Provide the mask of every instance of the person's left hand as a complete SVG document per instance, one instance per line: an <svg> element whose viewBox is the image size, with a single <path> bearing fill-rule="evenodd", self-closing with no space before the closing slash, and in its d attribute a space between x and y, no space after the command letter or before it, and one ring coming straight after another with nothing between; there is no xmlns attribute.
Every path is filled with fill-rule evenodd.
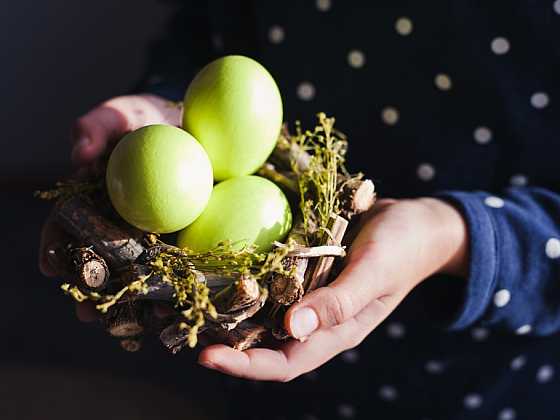
<svg viewBox="0 0 560 420"><path fill-rule="evenodd" d="M382 200L377 203L373 212L367 215L364 223L351 247L344 270L335 281L306 295L302 301L292 306L286 314L284 321L287 330L293 337L306 340L291 340L278 349L256 348L241 352L224 345L213 345L204 349L199 356L199 364L234 376L257 380L289 381L320 366L341 352L356 346L389 315L410 291L424 279L437 272L466 276L468 247L467 230L463 218L455 208L440 200L424 198L412 200Z"/></svg>

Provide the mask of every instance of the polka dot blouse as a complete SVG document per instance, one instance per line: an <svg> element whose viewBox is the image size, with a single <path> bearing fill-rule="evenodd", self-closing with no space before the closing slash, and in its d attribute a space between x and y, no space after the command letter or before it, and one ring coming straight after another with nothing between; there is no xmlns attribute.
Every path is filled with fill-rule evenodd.
<svg viewBox="0 0 560 420"><path fill-rule="evenodd" d="M250 55L261 61L275 77L283 94L286 121L300 120L309 127L320 110L337 117L337 124L350 138L349 166L375 179L380 196L435 196L455 204L467 221L470 239L470 274L467 281L435 276L413 291L394 313L357 348L346 351L322 367L287 384L268 384L223 378L224 392L232 397L230 418L297 419L401 419L414 420L459 419L530 420L560 418L557 406L560 384L560 143L560 0L521 0L485 2L436 0L428 2L398 0L360 1L322 0L244 1L226 0L207 2L183 1L170 25L168 35L154 47L142 89L178 100L195 71L211 59L230 52ZM254 406L250 413L240 407Z"/></svg>

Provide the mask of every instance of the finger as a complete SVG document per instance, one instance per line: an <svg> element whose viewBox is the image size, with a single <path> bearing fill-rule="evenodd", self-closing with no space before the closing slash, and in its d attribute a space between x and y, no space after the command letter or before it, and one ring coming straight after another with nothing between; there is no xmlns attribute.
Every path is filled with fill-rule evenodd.
<svg viewBox="0 0 560 420"><path fill-rule="evenodd" d="M46 276L51 277L62 274L61 271L64 261L64 247L69 241L69 237L57 224L53 219L52 215L49 215L42 229L39 248L39 268L42 274Z"/></svg>
<svg viewBox="0 0 560 420"><path fill-rule="evenodd" d="M373 300L380 297L393 292L381 271L381 264L377 264L377 244L373 242L365 242L359 249L355 249L342 273L330 285L315 290L305 295L302 301L292 306L287 312L284 319L285 328L294 338L301 338L306 337L316 330L323 328L327 328L339 325L352 318ZM391 263L384 260L384 264Z"/></svg>
<svg viewBox="0 0 560 420"><path fill-rule="evenodd" d="M77 303L75 307L76 311L76 315L79 320L83 322L92 322L100 318L100 313L96 310L95 306L92 302L86 301L84 302Z"/></svg>
<svg viewBox="0 0 560 420"><path fill-rule="evenodd" d="M79 165L92 163L96 159L105 151L109 142L116 140L128 132L150 124L167 124L179 126L181 117L181 109L173 103L153 95L134 95L114 98L102 104L78 119L73 130L73 139L75 143L72 153L72 160Z"/></svg>
<svg viewBox="0 0 560 420"><path fill-rule="evenodd" d="M399 299L393 298L388 298L384 300L377 300L370 303L355 317L336 327L317 331L304 342L292 341L284 345L278 350L260 348L252 349L241 352L224 345L214 345L203 350L199 356L199 361L202 365L229 375L255 380L288 381L317 368L344 350L354 347L360 343L390 312L396 305Z"/></svg>

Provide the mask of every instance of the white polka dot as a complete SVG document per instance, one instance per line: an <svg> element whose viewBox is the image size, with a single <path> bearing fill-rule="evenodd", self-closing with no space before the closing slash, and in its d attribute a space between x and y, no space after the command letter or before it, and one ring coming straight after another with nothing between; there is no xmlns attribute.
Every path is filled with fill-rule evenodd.
<svg viewBox="0 0 560 420"><path fill-rule="evenodd" d="M363 52L359 50L351 50L348 55L347 59L350 66L354 68L360 68L364 66L365 62L365 56Z"/></svg>
<svg viewBox="0 0 560 420"><path fill-rule="evenodd" d="M325 12L331 9L332 5L332 4L331 0L316 0L316 6L319 11Z"/></svg>
<svg viewBox="0 0 560 420"><path fill-rule="evenodd" d="M359 361L360 357L359 353L357 350L353 349L352 350L348 350L344 352L340 355L343 361L347 363L356 363Z"/></svg>
<svg viewBox="0 0 560 420"><path fill-rule="evenodd" d="M551 238L547 240L545 247L545 252L548 258L555 259L560 257L560 240L556 238Z"/></svg>
<svg viewBox="0 0 560 420"><path fill-rule="evenodd" d="M489 334L489 330L485 328L481 327L476 327L471 330L471 334L472 338L476 341L484 341L488 338Z"/></svg>
<svg viewBox="0 0 560 420"><path fill-rule="evenodd" d="M544 108L548 105L550 100L548 94L544 92L536 92L531 96L530 101L532 106L538 109L540 109Z"/></svg>
<svg viewBox="0 0 560 420"><path fill-rule="evenodd" d="M555 372L554 373L554 368L550 365L543 365L538 369L536 377L537 382L542 383L546 383L550 381L553 377Z"/></svg>
<svg viewBox="0 0 560 420"><path fill-rule="evenodd" d="M516 329L516 331L515 331L517 335L525 335L531 332L532 328L533 327L529 324L525 324Z"/></svg>
<svg viewBox="0 0 560 420"><path fill-rule="evenodd" d="M215 50L219 51L223 49L223 40L221 34L217 33L214 33L211 38L212 44Z"/></svg>
<svg viewBox="0 0 560 420"><path fill-rule="evenodd" d="M299 98L300 99L304 101L308 101L312 100L315 96L315 88L313 84L309 82L305 81L305 82L300 83L297 89L297 94Z"/></svg>
<svg viewBox="0 0 560 420"><path fill-rule="evenodd" d="M398 393L395 387L388 385L384 385L379 388L378 394L381 399L387 401L395 401L398 397Z"/></svg>
<svg viewBox="0 0 560 420"><path fill-rule="evenodd" d="M411 20L407 17L400 17L395 23L395 29L397 33L403 36L407 36L408 35L412 32L413 28L413 24Z"/></svg>
<svg viewBox="0 0 560 420"><path fill-rule="evenodd" d="M553 5L553 8L556 13L560 15L560 0L556 0Z"/></svg>
<svg viewBox="0 0 560 420"><path fill-rule="evenodd" d="M437 88L444 91L450 90L452 86L452 82L450 78L447 74L442 73L438 74L437 74L434 80L434 82Z"/></svg>
<svg viewBox="0 0 560 420"><path fill-rule="evenodd" d="M498 55L502 55L505 54L509 51L510 47L510 43L509 43L508 39L507 39L503 37L498 37L494 39L493 39L491 43L491 48L494 53Z"/></svg>
<svg viewBox="0 0 560 420"><path fill-rule="evenodd" d="M403 338L405 334L406 330L403 324L402 324L398 322L392 322L387 325L387 334L388 334L390 338L397 339Z"/></svg>
<svg viewBox="0 0 560 420"><path fill-rule="evenodd" d="M516 174L511 176L510 180L510 184L513 186L520 187L526 186L528 183L528 179L526 175L520 174Z"/></svg>
<svg viewBox="0 0 560 420"><path fill-rule="evenodd" d="M514 409L508 407L501 410L498 415L497 420L515 420L516 417L516 413Z"/></svg>
<svg viewBox="0 0 560 420"><path fill-rule="evenodd" d="M465 396L464 400L464 404L467 409L475 409L479 408L482 404L482 397L478 394L476 394L472 393L474 394L469 394Z"/></svg>
<svg viewBox="0 0 560 420"><path fill-rule="evenodd" d="M432 165L427 163L423 163L418 166L417 171L417 175L420 180L425 181L429 181L433 179L435 175L435 169Z"/></svg>
<svg viewBox="0 0 560 420"><path fill-rule="evenodd" d="M435 360L429 360L425 365L425 369L428 373L433 374L439 374L443 372L444 370L444 366L442 362Z"/></svg>
<svg viewBox="0 0 560 420"><path fill-rule="evenodd" d="M352 405L346 404L340 404L337 408L338 413L341 418L354 418L355 414L355 409Z"/></svg>
<svg viewBox="0 0 560 420"><path fill-rule="evenodd" d="M394 125L398 122L399 118L399 113L397 109L393 107L384 107L382 111L381 116L383 121L388 125Z"/></svg>
<svg viewBox="0 0 560 420"><path fill-rule="evenodd" d="M500 308L503 307L508 304L511 298L511 293L506 289L501 289L494 294L494 305Z"/></svg>
<svg viewBox="0 0 560 420"><path fill-rule="evenodd" d="M494 196L488 196L484 201L487 206L494 208L499 208L503 207L505 203L504 202L501 198Z"/></svg>
<svg viewBox="0 0 560 420"><path fill-rule="evenodd" d="M278 44L279 44L283 41L285 37L285 33L283 28L282 27L278 25L273 25L269 30L268 36L271 43Z"/></svg>
<svg viewBox="0 0 560 420"><path fill-rule="evenodd" d="M524 366L526 363L526 357L522 355L515 357L510 363L510 365L511 369L515 371L519 370L524 367Z"/></svg>
<svg viewBox="0 0 560 420"><path fill-rule="evenodd" d="M487 127L483 126L480 126L475 129L473 134L474 140L478 143L482 145L489 143L492 139L493 135L491 130Z"/></svg>

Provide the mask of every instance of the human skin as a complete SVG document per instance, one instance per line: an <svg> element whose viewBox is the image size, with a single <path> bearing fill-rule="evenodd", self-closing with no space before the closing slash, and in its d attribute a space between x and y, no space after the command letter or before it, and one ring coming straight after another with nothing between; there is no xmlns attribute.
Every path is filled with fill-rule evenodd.
<svg viewBox="0 0 560 420"><path fill-rule="evenodd" d="M418 198L406 200L383 199L378 202L373 210L362 217L359 231L349 251L344 270L333 282L306 295L301 301L290 308L284 319L285 328L296 338L274 349L264 348L251 349L241 352L224 345L214 345L204 348L199 356L199 363L204 366L234 376L258 380L289 381L320 366L341 352L356 346L388 316L414 287L433 274L444 273L466 278L468 271L468 234L464 218L453 206L444 201L432 198ZM126 132L148 124L161 123L179 125L180 110L170 106L166 100L150 95L141 95L115 98L101 105L79 119L74 130L75 145L72 154L73 161L80 166L91 165L109 144ZM45 275L56 275L56 268L48 258L48 250L63 238L61 231L48 221L44 226L40 248L40 268ZM77 316L85 322L96 318L92 306L77 305Z"/></svg>

